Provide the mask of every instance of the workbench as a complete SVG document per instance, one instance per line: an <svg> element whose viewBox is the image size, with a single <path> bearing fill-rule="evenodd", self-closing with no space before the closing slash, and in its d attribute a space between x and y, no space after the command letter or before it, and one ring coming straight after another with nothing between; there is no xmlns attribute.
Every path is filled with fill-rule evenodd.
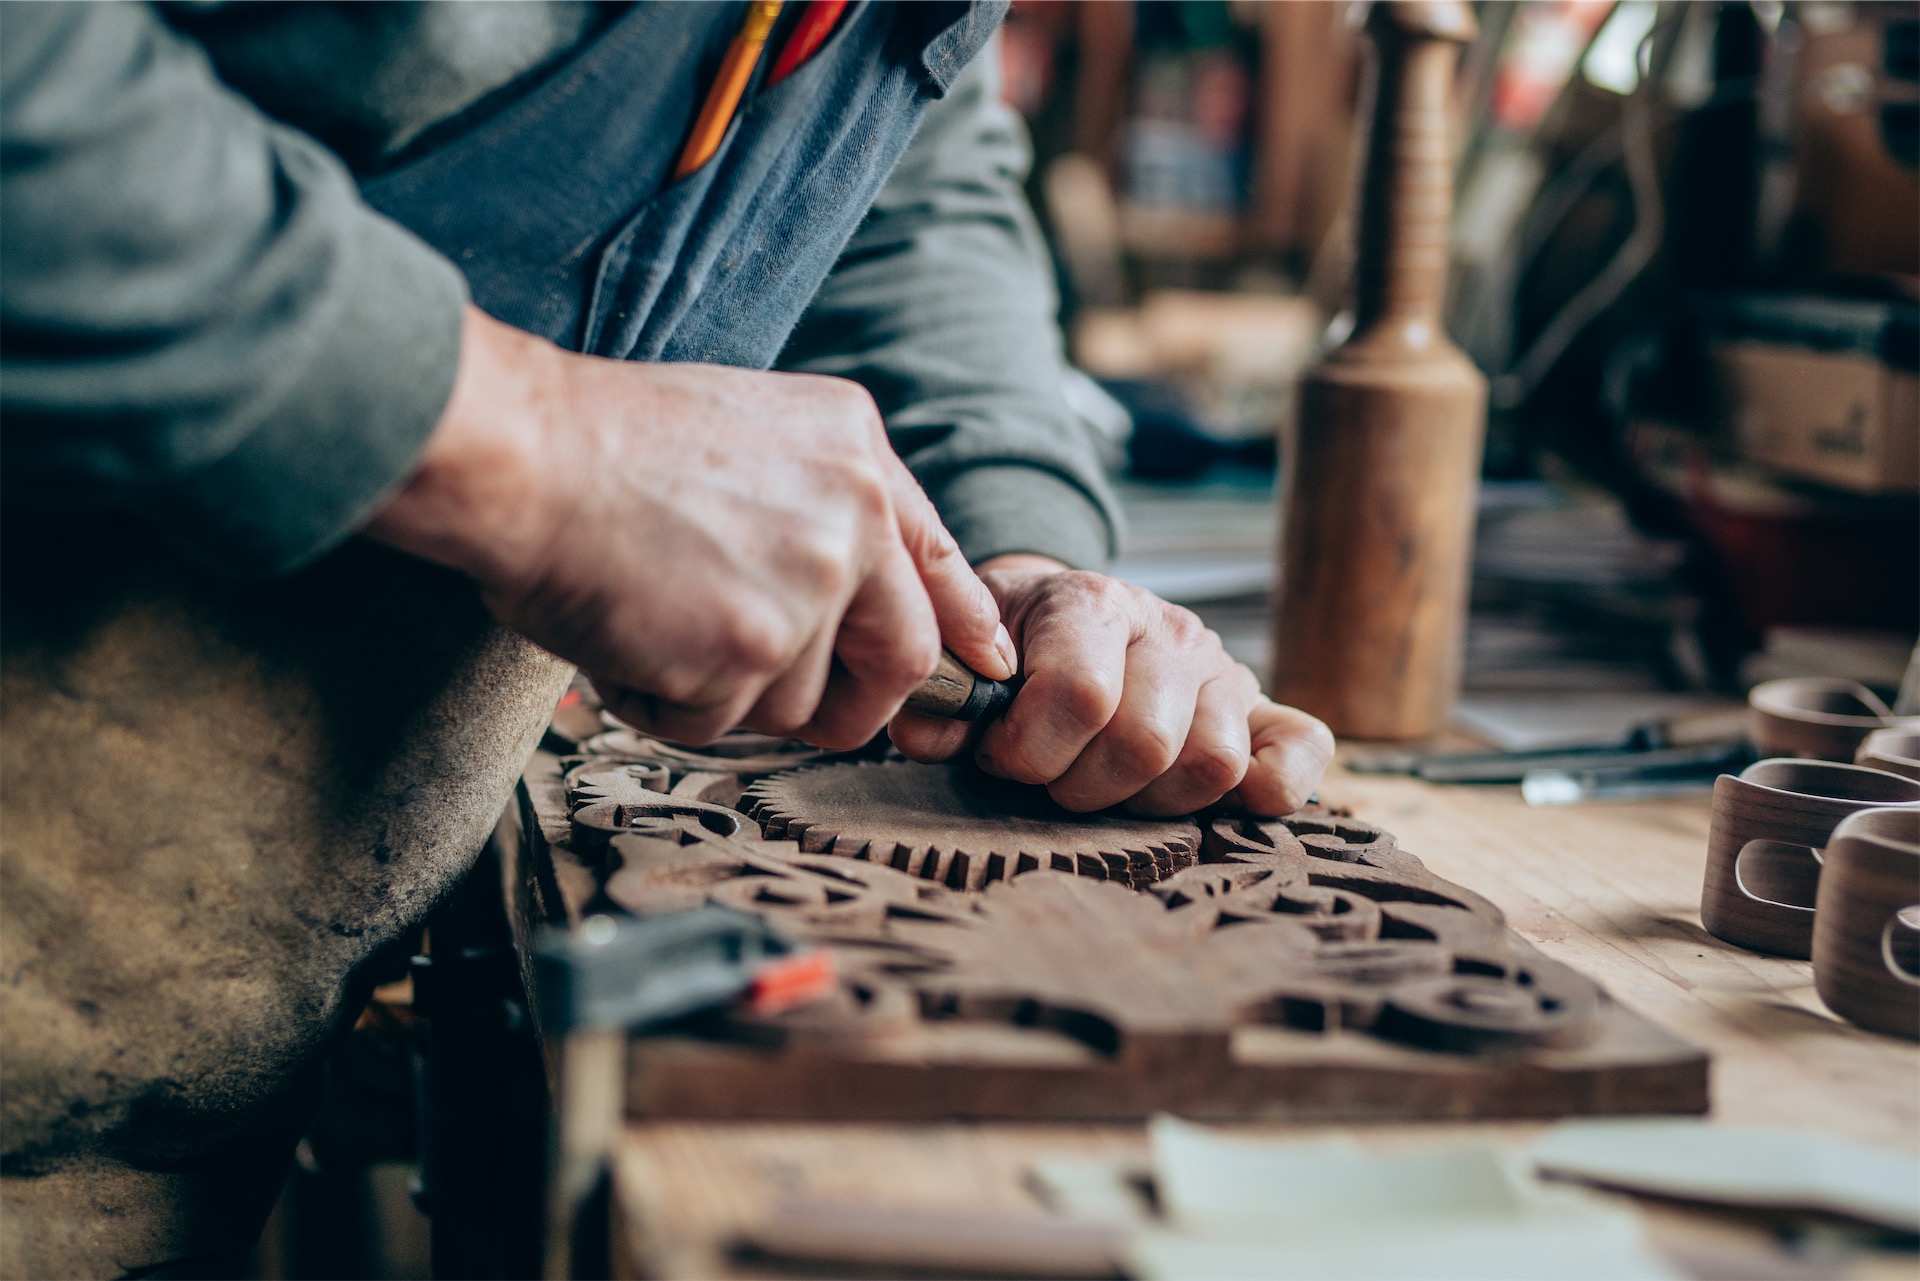
<svg viewBox="0 0 1920 1281"><path fill-rule="evenodd" d="M1809 964L1757 955L1721 943L1701 930L1698 908L1709 819L1707 795L1530 809L1512 788L1443 788L1408 779L1347 773L1336 764L1322 789L1323 798L1393 830L1433 871L1493 899L1521 935L1606 986L1619 1001L1712 1053L1712 1122L1803 1129L1879 1146L1920 1149L1920 1046L1859 1030L1829 1014L1814 993ZM732 1250L739 1232L777 1201L799 1197L913 1208L1039 1216L1047 1212L1027 1186L1026 1169L1037 1159L1065 1156L1145 1157L1141 1126L629 1123L615 1151L612 1226L614 1275L705 1277L806 1275ZM1649 1201L1636 1204L1652 1240L1696 1276L1915 1276L1920 1268L1913 1255L1790 1253L1757 1219ZM1297 1137L1339 1132L1365 1145L1400 1146L1466 1141L1521 1144L1543 1131L1541 1124L1500 1124L1236 1129Z"/></svg>

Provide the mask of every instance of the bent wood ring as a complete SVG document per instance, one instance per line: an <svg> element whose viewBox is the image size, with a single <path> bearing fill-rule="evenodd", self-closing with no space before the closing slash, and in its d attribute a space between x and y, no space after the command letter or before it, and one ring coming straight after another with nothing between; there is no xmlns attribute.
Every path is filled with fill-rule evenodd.
<svg viewBox="0 0 1920 1281"><path fill-rule="evenodd" d="M1920 809L1891 807L1861 810L1838 824L1827 847L1817 898L1812 951L1816 989L1829 1008L1860 1027L1920 1041Z"/></svg>
<svg viewBox="0 0 1920 1281"><path fill-rule="evenodd" d="M1852 680L1803 677L1767 681L1755 686L1749 693L1749 734L1761 756L1850 762L1867 735L1893 723L1892 711L1868 688Z"/></svg>
<svg viewBox="0 0 1920 1281"><path fill-rule="evenodd" d="M1702 924L1715 937L1756 951L1800 959L1811 958L1822 850L1840 821L1864 809L1880 806L1920 807L1920 781L1857 766L1805 759L1769 759L1750 765L1740 776L1723 775L1716 781L1701 907Z"/></svg>
<svg viewBox="0 0 1920 1281"><path fill-rule="evenodd" d="M1910 718L1898 724L1869 734L1856 753L1853 763L1920 780L1920 718Z"/></svg>

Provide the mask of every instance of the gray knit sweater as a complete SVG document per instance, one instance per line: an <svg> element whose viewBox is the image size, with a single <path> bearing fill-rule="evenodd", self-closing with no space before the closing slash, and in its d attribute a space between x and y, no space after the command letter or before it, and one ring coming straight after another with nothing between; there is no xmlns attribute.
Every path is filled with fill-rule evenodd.
<svg viewBox="0 0 1920 1281"><path fill-rule="evenodd" d="M354 180L445 136L542 75L565 74L565 54L599 30L602 5L549 0L498 4L0 4L0 478L6 501L69 509L120 507L141 513L203 564L232 573L285 573L349 536L409 473L452 388L466 285L457 267L360 200ZM1113 554L1117 522L1092 431L1068 406L1047 258L1020 190L1029 156L1020 122L998 102L991 48L937 104L781 358L781 367L853 377L874 391L896 443L972 559L1025 550L1092 567Z"/></svg>

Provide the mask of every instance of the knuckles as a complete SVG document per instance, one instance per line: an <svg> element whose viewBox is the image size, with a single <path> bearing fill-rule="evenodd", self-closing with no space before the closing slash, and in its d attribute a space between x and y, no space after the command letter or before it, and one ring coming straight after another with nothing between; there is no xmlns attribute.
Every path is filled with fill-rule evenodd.
<svg viewBox="0 0 1920 1281"><path fill-rule="evenodd" d="M616 698L607 699L606 704L616 717L644 733L677 743L698 746L714 741L732 727L732 720L724 714L705 709L693 709L674 706L632 691L624 691Z"/></svg>
<svg viewBox="0 0 1920 1281"><path fill-rule="evenodd" d="M1173 765L1182 745L1168 728L1155 722L1147 721L1123 726L1109 727L1107 733L1112 761L1119 771L1143 782L1157 778Z"/></svg>
<svg viewBox="0 0 1920 1281"><path fill-rule="evenodd" d="M657 674L651 682L653 694L667 703L682 704L692 703L706 692L709 684L709 673L696 668L676 665ZM621 717L631 722L631 718L617 712Z"/></svg>
<svg viewBox="0 0 1920 1281"><path fill-rule="evenodd" d="M853 470L847 482L849 507L864 524L865 529L892 522L892 501L885 479L875 464Z"/></svg>
<svg viewBox="0 0 1920 1281"><path fill-rule="evenodd" d="M724 611L715 634L710 640L709 660L720 669L744 679L768 676L785 670L804 640L791 625L775 616L775 611L735 608Z"/></svg>
<svg viewBox="0 0 1920 1281"><path fill-rule="evenodd" d="M1114 577L1088 571L1068 571L1053 575L1043 581L1043 590L1053 607L1089 612L1103 621L1134 615L1137 589Z"/></svg>
<svg viewBox="0 0 1920 1281"><path fill-rule="evenodd" d="M1088 731L1098 731L1111 721L1119 705L1120 691L1097 675L1083 668L1075 668L1053 674L1041 692L1055 714L1076 727Z"/></svg>
<svg viewBox="0 0 1920 1281"><path fill-rule="evenodd" d="M1174 645L1183 649L1220 648L1220 642L1217 634L1207 627L1195 613L1183 607L1163 603L1160 625L1168 640Z"/></svg>
<svg viewBox="0 0 1920 1281"><path fill-rule="evenodd" d="M1227 743L1208 743L1194 748L1179 765L1195 791L1207 793L1211 802L1239 785L1249 769L1250 757L1246 751Z"/></svg>
<svg viewBox="0 0 1920 1281"><path fill-rule="evenodd" d="M916 628L913 635L902 637L863 666L862 674L891 697L908 693L935 670L941 656L938 634Z"/></svg>
<svg viewBox="0 0 1920 1281"><path fill-rule="evenodd" d="M790 551L791 564L789 586L803 589L815 600L841 600L852 593L856 572L853 562L854 550L850 543L833 543L820 537L794 542Z"/></svg>

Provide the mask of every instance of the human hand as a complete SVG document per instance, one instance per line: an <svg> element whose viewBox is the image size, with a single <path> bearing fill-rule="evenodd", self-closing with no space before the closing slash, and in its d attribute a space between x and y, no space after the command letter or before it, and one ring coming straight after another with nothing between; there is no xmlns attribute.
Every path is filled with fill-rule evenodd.
<svg viewBox="0 0 1920 1281"><path fill-rule="evenodd" d="M710 741L736 724L842 749L867 742L936 664L942 643L984 675L1010 676L1013 650L997 606L888 442L872 398L849 380L686 364L644 364L573 355L468 308L457 384L415 475L365 529L370 536L472 575L498 619L588 673L611 712L645 732L688 744Z"/></svg>
<svg viewBox="0 0 1920 1281"><path fill-rule="evenodd" d="M1085 812L1120 804L1143 815L1185 815L1223 798L1256 814L1279 815L1300 808L1317 785L1333 754L1334 738L1320 720L1262 697L1253 673L1227 655L1218 637L1190 612L1107 575L1078 571L1037 556L1004 556L979 567L1014 637L1024 682L1005 715L976 736L975 759L991 774L1046 786L1064 808ZM973 726L900 712L888 727L894 743L906 756L925 761L948 759L969 746Z"/></svg>

